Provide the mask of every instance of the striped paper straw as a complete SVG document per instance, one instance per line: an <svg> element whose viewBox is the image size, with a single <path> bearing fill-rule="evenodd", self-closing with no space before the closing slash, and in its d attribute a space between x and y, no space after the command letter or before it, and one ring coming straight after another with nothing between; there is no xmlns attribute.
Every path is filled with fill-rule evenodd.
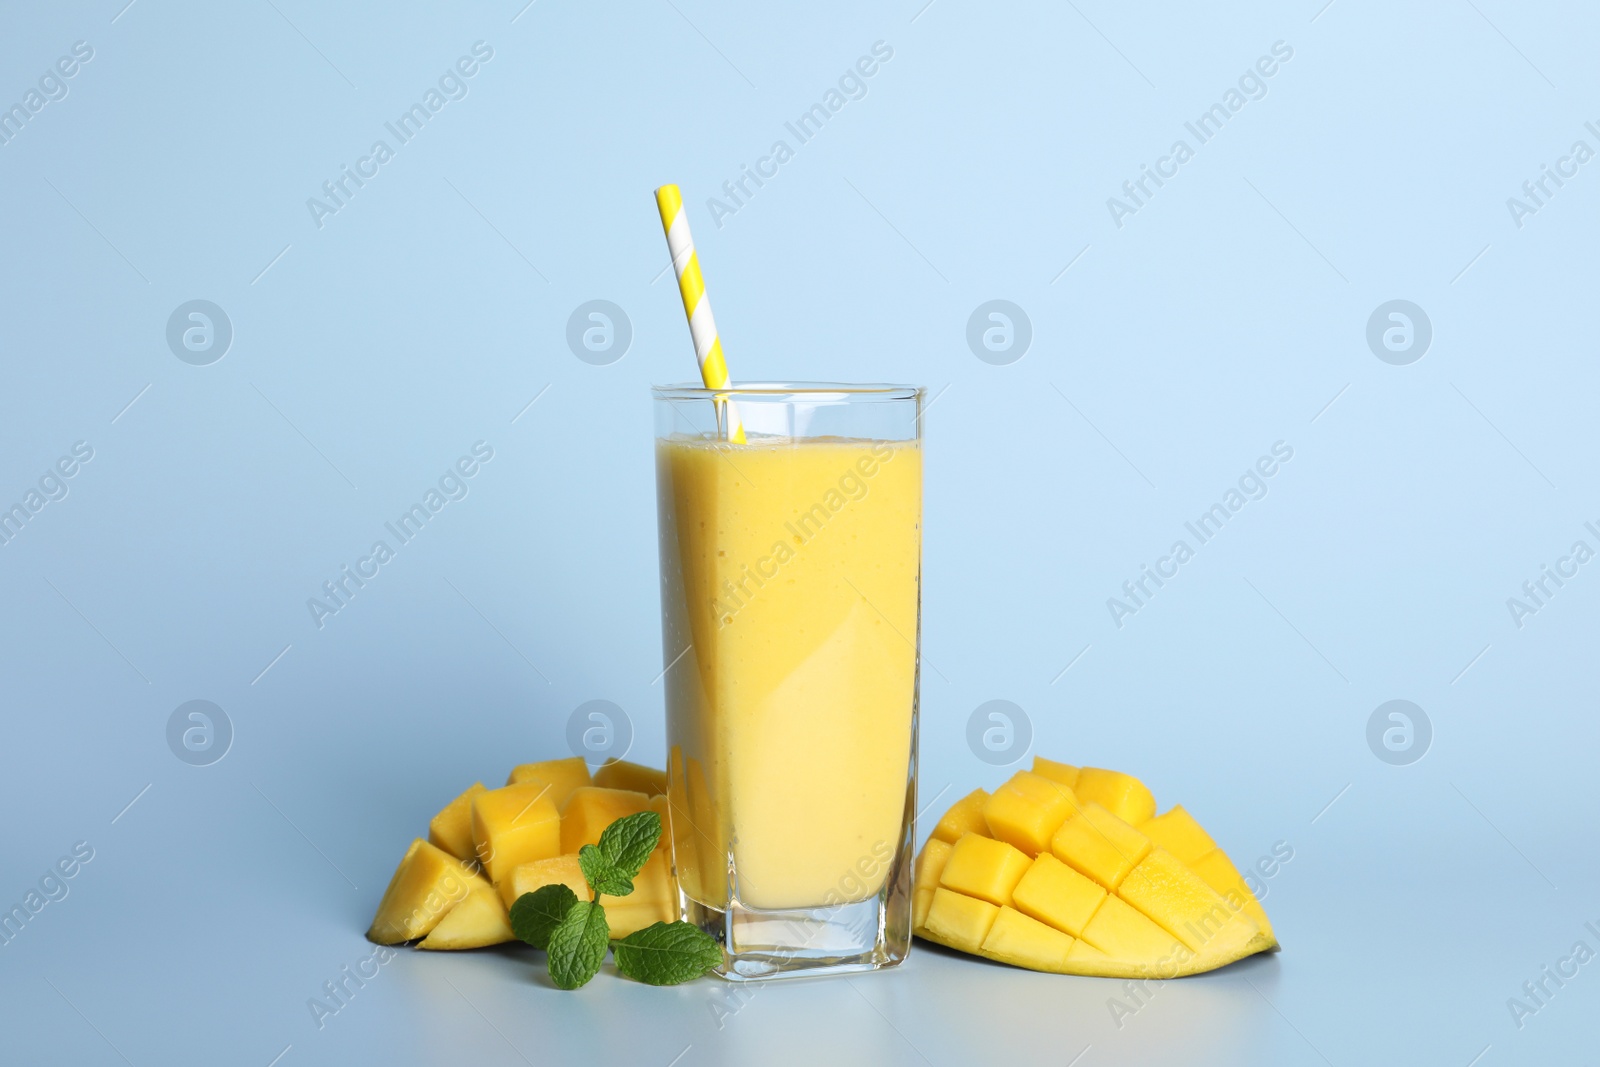
<svg viewBox="0 0 1600 1067"><path fill-rule="evenodd" d="M680 290L704 384L709 389L729 389L731 383L709 301L705 293L703 280L679 187L669 184L656 189L655 196ZM728 440L744 444L745 435L732 401L726 401Z"/></svg>

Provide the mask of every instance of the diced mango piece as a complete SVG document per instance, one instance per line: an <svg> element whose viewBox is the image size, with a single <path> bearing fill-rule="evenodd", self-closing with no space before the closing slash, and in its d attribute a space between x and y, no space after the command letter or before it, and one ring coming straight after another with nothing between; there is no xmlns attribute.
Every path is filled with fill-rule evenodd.
<svg viewBox="0 0 1600 1067"><path fill-rule="evenodd" d="M1180 942L1152 920L1115 895L1108 895L1084 929L1082 938L1116 960L1148 967L1177 959L1189 952Z"/></svg>
<svg viewBox="0 0 1600 1067"><path fill-rule="evenodd" d="M923 925L941 874L953 848L950 843L931 837L925 844L915 863L913 881L913 930L918 929Z"/></svg>
<svg viewBox="0 0 1600 1067"><path fill-rule="evenodd" d="M984 818L991 836L1011 844L1031 857L1049 849L1052 836L1077 805L1073 790L1065 785L1026 771L1018 771L989 798L983 809Z"/></svg>
<svg viewBox="0 0 1600 1067"><path fill-rule="evenodd" d="M651 798L640 792L591 786L584 786L575 789L562 812L560 832L560 853L577 853L583 844L597 844L601 834L614 820L651 809Z"/></svg>
<svg viewBox="0 0 1600 1067"><path fill-rule="evenodd" d="M657 850L634 879L634 892L624 897L601 895L600 902L604 907L611 937L616 940L658 922L671 922L679 919L679 903L676 885L671 876L668 854Z"/></svg>
<svg viewBox="0 0 1600 1067"><path fill-rule="evenodd" d="M580 900L591 900L592 893L584 877L576 854L565 854L519 865L506 877L502 879L498 886L503 902L508 909L524 894L533 892L546 885L560 883L570 887Z"/></svg>
<svg viewBox="0 0 1600 1067"><path fill-rule="evenodd" d="M1021 912L1075 937L1080 935L1106 895L1104 888L1058 859L1052 853L1041 853L1013 889L1011 902Z"/></svg>
<svg viewBox="0 0 1600 1067"><path fill-rule="evenodd" d="M558 810L564 807L574 789L591 784L591 777L586 762L580 757L542 761L519 765L513 768L508 777L507 785L514 785L536 780L544 782L551 787L551 794Z"/></svg>
<svg viewBox="0 0 1600 1067"><path fill-rule="evenodd" d="M446 805L429 823L429 842L461 860L470 862L475 859L470 817L470 807L473 797L487 789L478 781Z"/></svg>
<svg viewBox="0 0 1600 1067"><path fill-rule="evenodd" d="M562 819L550 794L552 787L538 778L478 794L471 800L471 820L475 854L491 881L498 882L520 864L561 854Z"/></svg>
<svg viewBox="0 0 1600 1067"><path fill-rule="evenodd" d="M640 792L650 796L663 795L667 792L667 772L639 764L622 760L610 760L594 771L592 784L596 786Z"/></svg>
<svg viewBox="0 0 1600 1067"><path fill-rule="evenodd" d="M1055 856L1108 889L1115 890L1125 876L1150 851L1150 841L1143 834L1096 803L1085 803L1081 810L1068 817L1051 841L1051 850Z"/></svg>
<svg viewBox="0 0 1600 1067"><path fill-rule="evenodd" d="M943 870L954 848L950 843L931 838L925 845L915 864L913 883L919 889L925 887L930 889L938 885Z"/></svg>
<svg viewBox="0 0 1600 1067"><path fill-rule="evenodd" d="M1221 849L1215 849L1190 864L1191 869L1204 880L1232 906L1237 901L1242 901L1242 910L1261 930L1267 937L1275 939L1271 924L1263 907L1255 896L1248 883Z"/></svg>
<svg viewBox="0 0 1600 1067"><path fill-rule="evenodd" d="M1079 767L1050 760L1036 755L1033 761L1032 770L1034 774L1062 783L1070 788L1075 787L1079 773Z"/></svg>
<svg viewBox="0 0 1600 1067"><path fill-rule="evenodd" d="M1217 893L1173 854L1156 847L1124 878L1117 891L1118 895L1198 954L1237 958L1258 930L1254 923L1228 906Z"/></svg>
<svg viewBox="0 0 1600 1067"><path fill-rule="evenodd" d="M1073 787L1079 799L1084 802L1094 801L1129 824L1137 826L1153 817L1156 812L1156 803L1150 790L1135 777L1120 772L1085 766L1079 770L1077 780Z"/></svg>
<svg viewBox="0 0 1600 1067"><path fill-rule="evenodd" d="M458 860L441 849L419 838L413 840L397 868L382 897L372 924L366 936L375 943L386 945L401 943L427 935L453 906L466 897L477 876Z"/></svg>
<svg viewBox="0 0 1600 1067"><path fill-rule="evenodd" d="M495 888L485 879L478 877L467 896L452 908L417 947L430 950L457 950L478 948L514 940L515 936L510 925L507 910Z"/></svg>
<svg viewBox="0 0 1600 1067"><path fill-rule="evenodd" d="M1176 805L1168 811L1136 825L1155 845L1166 849L1184 863L1190 865L1217 847L1209 835L1182 805Z"/></svg>
<svg viewBox="0 0 1600 1067"><path fill-rule="evenodd" d="M940 886L999 905L1010 903L1012 891L1030 865L1030 860L1023 852L1005 842L969 833L962 836L953 847L939 877Z"/></svg>
<svg viewBox="0 0 1600 1067"><path fill-rule="evenodd" d="M981 946L984 955L997 960L1038 970L1057 972L1065 970L1074 938L1009 907L1002 906Z"/></svg>
<svg viewBox="0 0 1600 1067"><path fill-rule="evenodd" d="M999 907L989 902L966 896L942 887L935 891L925 922L926 931L934 939L951 947L972 953L978 953L999 912Z"/></svg>
<svg viewBox="0 0 1600 1067"><path fill-rule="evenodd" d="M980 787L950 807L939 821L932 833L933 838L953 844L965 833L971 832L988 834L987 826L983 816L984 807L989 798L989 793Z"/></svg>

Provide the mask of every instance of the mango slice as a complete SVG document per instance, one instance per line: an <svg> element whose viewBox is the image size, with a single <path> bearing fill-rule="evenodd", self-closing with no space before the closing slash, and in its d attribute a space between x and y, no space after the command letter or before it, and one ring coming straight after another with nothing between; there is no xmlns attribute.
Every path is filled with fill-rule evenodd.
<svg viewBox="0 0 1600 1067"><path fill-rule="evenodd" d="M1196 874L1165 849L1156 848L1127 875L1118 889L1118 895L1198 954L1237 957L1260 929L1240 912L1230 909L1220 896Z"/></svg>
<svg viewBox="0 0 1600 1067"><path fill-rule="evenodd" d="M1191 864L1192 869L1227 901L1231 904L1236 900L1242 901L1242 911L1255 921L1265 935L1272 938L1273 932L1265 911L1240 873L1221 849L1214 849Z"/></svg>
<svg viewBox="0 0 1600 1067"><path fill-rule="evenodd" d="M1013 891L1012 902L1018 910L1075 937L1079 936L1108 893L1098 884L1048 853L1043 853L1035 859Z"/></svg>
<svg viewBox="0 0 1600 1067"><path fill-rule="evenodd" d="M596 786L640 792L650 796L665 795L667 791L667 777L665 772L639 764L621 760L610 760L594 772L592 784Z"/></svg>
<svg viewBox="0 0 1600 1067"><path fill-rule="evenodd" d="M477 782L445 806L429 823L429 842L463 861L473 862L475 858L470 817L470 804L475 796L486 791L481 782Z"/></svg>
<svg viewBox="0 0 1600 1067"><path fill-rule="evenodd" d="M1215 842L1193 817L1180 805L1175 805L1172 810L1135 825L1157 846L1164 848L1186 864L1191 865L1217 847Z"/></svg>
<svg viewBox="0 0 1600 1067"><path fill-rule="evenodd" d="M532 781L540 781L550 786L550 794L558 810L564 807L573 791L577 788L591 784L591 777L586 762L580 757L542 761L519 765L512 769L507 781L508 786L522 784Z"/></svg>
<svg viewBox="0 0 1600 1067"><path fill-rule="evenodd" d="M1153 817L1156 812L1156 803L1150 790L1135 777L1120 772L1091 767L1082 767L1079 771L1073 787L1081 801L1097 803L1127 823L1137 825Z"/></svg>
<svg viewBox="0 0 1600 1067"><path fill-rule="evenodd" d="M995 960L1042 971L1066 973L1069 953L1076 939L1007 906L1002 906L981 946L984 955Z"/></svg>
<svg viewBox="0 0 1600 1067"><path fill-rule="evenodd" d="M990 795L987 791L979 788L955 803L938 822L932 834L933 838L953 845L965 832L988 833L983 813Z"/></svg>
<svg viewBox="0 0 1600 1067"><path fill-rule="evenodd" d="M1091 802L1067 819L1056 833L1049 846L1054 855L1110 890L1116 889L1126 875L1141 861L1151 848L1149 838L1099 805Z"/></svg>
<svg viewBox="0 0 1600 1067"><path fill-rule="evenodd" d="M1080 769L1075 766L1046 759L1036 755L1033 762L1032 770L1034 774L1062 783L1070 788L1076 785Z"/></svg>
<svg viewBox="0 0 1600 1067"><path fill-rule="evenodd" d="M582 873L578 857L575 853L542 859L518 865L498 886L502 901L508 910L521 895L533 892L547 884L566 884L580 900L591 900L592 893Z"/></svg>
<svg viewBox="0 0 1600 1067"><path fill-rule="evenodd" d="M999 905L1010 902L1013 890L1030 866L1030 860L1023 852L1006 843L968 832L955 844L941 872L939 884L955 891Z"/></svg>
<svg viewBox="0 0 1600 1067"><path fill-rule="evenodd" d="M432 931L450 909L465 898L478 877L457 859L436 846L419 838L413 840L386 888L367 936L369 940L382 945L396 944L425 936Z"/></svg>
<svg viewBox="0 0 1600 1067"><path fill-rule="evenodd" d="M1031 857L1050 848L1052 837L1065 819L1077 809L1078 801L1070 787L1027 771L1019 771L990 797L984 806L983 814L990 836L1011 844Z"/></svg>
<svg viewBox="0 0 1600 1067"><path fill-rule="evenodd" d="M999 907L991 903L963 895L942 887L935 891L925 924L925 929L933 940L974 954L978 953L999 912Z"/></svg>
<svg viewBox="0 0 1600 1067"><path fill-rule="evenodd" d="M557 855L564 851L561 847L561 819L555 803L550 794L552 786L538 779L531 779L523 783L477 794L471 801L471 823L476 857L491 881L498 882L520 864Z"/></svg>
<svg viewBox="0 0 1600 1067"><path fill-rule="evenodd" d="M928 841L916 862L913 878L914 889L913 900L913 926L921 926L931 905L934 890L938 887L943 870L953 849L953 845L933 837Z"/></svg>
<svg viewBox="0 0 1600 1067"><path fill-rule="evenodd" d="M483 947L514 940L507 910L493 885L479 876L466 897L452 908L416 947L429 950L457 950Z"/></svg>
<svg viewBox="0 0 1600 1067"><path fill-rule="evenodd" d="M560 826L560 853L576 853L585 844L597 844L604 829L614 821L623 817L652 809L651 798L642 793L626 790L586 786L574 790L562 812ZM663 822L663 833L667 828Z"/></svg>
<svg viewBox="0 0 1600 1067"><path fill-rule="evenodd" d="M1265 913L1234 866L1197 821L1180 805L1157 817L1153 795L1136 777L1100 768L1079 767L1035 757L1032 771L1018 772L991 796L979 790L957 802L941 820L913 867L913 930L919 937L987 958L1039 971L1120 978L1168 978L1204 972L1278 946Z"/></svg>

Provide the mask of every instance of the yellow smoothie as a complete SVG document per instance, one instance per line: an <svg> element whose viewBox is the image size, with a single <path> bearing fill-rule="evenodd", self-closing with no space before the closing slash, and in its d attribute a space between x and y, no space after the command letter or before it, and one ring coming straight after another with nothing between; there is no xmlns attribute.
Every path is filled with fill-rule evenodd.
<svg viewBox="0 0 1600 1067"><path fill-rule="evenodd" d="M657 442L665 653L667 695L671 822L679 883L688 896L710 907L811 908L870 899L883 885L907 820L918 632L922 458L917 442L753 437L743 445L679 436Z"/></svg>

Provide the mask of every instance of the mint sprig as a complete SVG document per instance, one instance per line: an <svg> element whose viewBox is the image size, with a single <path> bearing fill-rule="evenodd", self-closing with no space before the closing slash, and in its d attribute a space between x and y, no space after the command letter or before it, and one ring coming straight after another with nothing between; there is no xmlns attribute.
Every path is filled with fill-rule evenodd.
<svg viewBox="0 0 1600 1067"><path fill-rule="evenodd" d="M607 826L596 845L584 845L579 852L579 865L595 899L583 901L566 884L551 884L520 896L509 911L513 932L519 939L546 951L550 979L558 988L570 990L584 986L600 969L609 943L609 926L599 896L625 896L633 893L633 880L649 860L663 835L660 816L652 810L624 817ZM622 975L652 985L675 985L703 975L722 960L720 948L712 937L689 922L658 922L619 941L615 947L615 962Z"/></svg>

